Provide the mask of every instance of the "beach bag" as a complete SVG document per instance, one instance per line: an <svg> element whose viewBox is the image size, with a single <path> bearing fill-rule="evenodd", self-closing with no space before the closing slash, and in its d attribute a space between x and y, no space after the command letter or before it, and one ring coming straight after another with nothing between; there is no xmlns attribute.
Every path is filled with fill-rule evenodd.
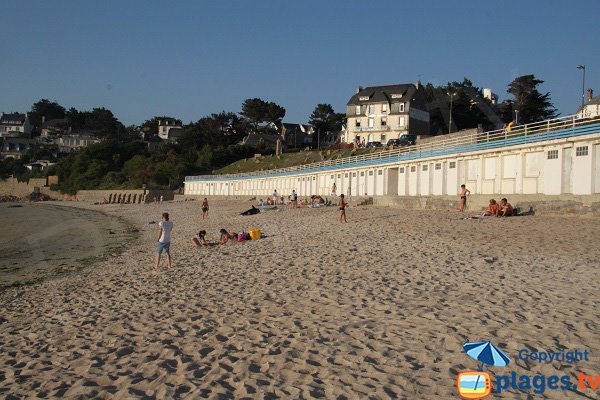
<svg viewBox="0 0 600 400"><path fill-rule="evenodd" d="M241 232L243 233L239 233L237 237L237 241L240 242L245 240L245 233Z"/></svg>

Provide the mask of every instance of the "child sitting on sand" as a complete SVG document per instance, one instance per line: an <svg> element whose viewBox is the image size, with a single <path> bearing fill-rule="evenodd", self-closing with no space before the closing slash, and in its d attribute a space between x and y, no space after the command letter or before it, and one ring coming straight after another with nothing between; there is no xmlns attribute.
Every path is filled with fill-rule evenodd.
<svg viewBox="0 0 600 400"><path fill-rule="evenodd" d="M221 238L218 244L225 244L230 240L235 241L238 235L234 232L228 232L227 230L223 229L220 230Z"/></svg>
<svg viewBox="0 0 600 400"><path fill-rule="evenodd" d="M208 243L205 237L206 233L206 231L204 230L200 230L197 235L193 236L192 241L192 243L196 245L196 247L200 247L202 245L208 245Z"/></svg>
<svg viewBox="0 0 600 400"><path fill-rule="evenodd" d="M512 205L508 202L506 198L502 198L500 204L500 209L498 215L499 216L504 217L508 217L513 216L513 209Z"/></svg>

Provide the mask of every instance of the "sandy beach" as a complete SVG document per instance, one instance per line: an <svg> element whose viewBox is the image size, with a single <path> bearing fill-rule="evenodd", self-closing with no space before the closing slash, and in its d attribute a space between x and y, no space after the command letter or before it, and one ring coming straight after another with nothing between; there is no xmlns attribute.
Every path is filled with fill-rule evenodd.
<svg viewBox="0 0 600 400"><path fill-rule="evenodd" d="M112 254L120 251L134 235L124 221L101 212L43 203L0 204L0 218L3 222L3 230L0 243L0 290L9 286L30 283L54 276L75 271L92 263L96 257L106 254Z"/></svg>
<svg viewBox="0 0 600 400"><path fill-rule="evenodd" d="M578 373L599 374L600 366L599 282L598 277L600 220L591 218L542 216L462 221L458 212L406 210L368 206L349 208L347 224L339 224L337 207L273 211L245 217L238 215L251 204L237 201L212 202L209 220L202 221L199 201L142 205L79 206L123 217L141 231L138 238L122 254L99 261L77 273L28 286L8 289L0 293L0 395L9 398L113 398L176 399L180 398L341 399L456 399L456 373L478 365L461 350L464 342L490 340L513 358L510 369L488 368L492 373L567 374L576 383ZM207 229L209 241L217 241L219 228L245 230L259 226L266 237L257 241L193 249L189 240L198 229ZM171 247L175 267L171 270L152 269L157 226L162 211L170 212L175 225ZM522 348L538 351L589 349L591 360L574 364L525 362L516 358ZM579 392L547 391L535 398L596 398L600 390ZM492 398L527 399L527 392L511 389Z"/></svg>

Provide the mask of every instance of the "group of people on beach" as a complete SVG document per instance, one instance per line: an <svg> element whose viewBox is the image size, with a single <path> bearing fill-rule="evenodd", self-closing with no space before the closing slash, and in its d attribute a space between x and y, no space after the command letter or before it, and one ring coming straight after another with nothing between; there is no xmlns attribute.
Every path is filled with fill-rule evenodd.
<svg viewBox="0 0 600 400"><path fill-rule="evenodd" d="M483 215L485 216L506 217L515 215L515 210L506 198L502 198L498 204L495 199L490 199L489 204L487 209ZM462 184L460 192L459 211L463 212L466 206L467 200L467 196L469 196L471 192L467 189L465 184Z"/></svg>

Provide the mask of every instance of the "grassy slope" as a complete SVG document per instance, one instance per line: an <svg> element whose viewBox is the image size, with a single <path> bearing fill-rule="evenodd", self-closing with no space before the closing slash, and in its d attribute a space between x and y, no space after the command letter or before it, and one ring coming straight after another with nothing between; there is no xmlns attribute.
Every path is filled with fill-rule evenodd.
<svg viewBox="0 0 600 400"><path fill-rule="evenodd" d="M244 160L240 160L222 168L214 171L215 174L241 173L295 166L328 160L333 160L341 158L381 151L381 149L360 149L356 150L346 149L344 150L299 151L299 152L284 153L279 159L273 155L264 156L259 159L250 158Z"/></svg>

